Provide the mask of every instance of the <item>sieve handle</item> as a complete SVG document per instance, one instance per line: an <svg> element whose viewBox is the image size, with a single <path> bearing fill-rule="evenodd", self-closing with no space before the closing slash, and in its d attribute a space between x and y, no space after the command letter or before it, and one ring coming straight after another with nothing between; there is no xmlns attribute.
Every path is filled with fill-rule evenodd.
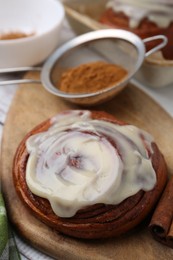
<svg viewBox="0 0 173 260"><path fill-rule="evenodd" d="M155 35L157 36L148 37L150 38L143 39L143 42L144 44L151 41L158 40L162 40L162 42L158 45L147 52L145 53L145 57L147 57L152 54L166 46L166 45L168 41L167 37L163 35Z"/></svg>
<svg viewBox="0 0 173 260"><path fill-rule="evenodd" d="M5 74L12 73L26 72L31 71L41 71L41 67L21 67L17 68L10 68L0 69L0 76L2 75L4 76ZM19 84L24 83L22 84L31 83L41 83L41 81L40 80L30 79L14 79L10 80L0 80L0 86L16 84Z"/></svg>

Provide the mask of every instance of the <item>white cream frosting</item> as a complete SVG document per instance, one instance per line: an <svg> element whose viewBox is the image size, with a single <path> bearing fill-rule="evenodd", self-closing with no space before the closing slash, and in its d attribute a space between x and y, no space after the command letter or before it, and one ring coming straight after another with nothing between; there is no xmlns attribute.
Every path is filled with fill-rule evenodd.
<svg viewBox="0 0 173 260"><path fill-rule="evenodd" d="M48 199L55 214L61 217L71 217L81 208L98 203L113 204L118 204L130 196L134 195L140 190L148 191L153 189L156 183L156 175L149 155L142 140L143 137L151 154L152 150L151 144L153 140L149 134L132 125L128 125L122 126L101 120L91 119L89 111L73 110L75 111L67 111L58 115L51 120L51 126L47 131L33 135L27 140L26 145L29 156L26 171L26 178L27 184L32 193L41 197Z"/></svg>
<svg viewBox="0 0 173 260"><path fill-rule="evenodd" d="M111 8L116 12L122 12L128 16L129 18L129 26L132 28L137 28L142 19L146 17L151 21L157 24L159 27L164 28L168 27L169 25L173 20L173 4L172 0L147 0L143 1L139 0L110 0L107 5L107 8Z"/></svg>

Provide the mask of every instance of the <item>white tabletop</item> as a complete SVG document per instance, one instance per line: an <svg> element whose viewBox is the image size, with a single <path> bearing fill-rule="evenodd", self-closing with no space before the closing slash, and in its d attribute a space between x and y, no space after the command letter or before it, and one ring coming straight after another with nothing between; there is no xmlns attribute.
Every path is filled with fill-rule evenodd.
<svg viewBox="0 0 173 260"><path fill-rule="evenodd" d="M142 89L149 95L153 98L172 116L173 116L173 83L171 86L159 89L152 89L147 87L140 84L138 84L138 87ZM0 137L1 139L4 123L5 123L5 119L13 97L14 96L16 91L20 86L0 86ZM33 260L44 259L52 259L45 255L35 250L25 243L24 242L20 237L16 235L16 240L22 259L29 259ZM66 20L64 23L63 30L61 34L61 44L74 37L75 37L75 35L72 31L67 22Z"/></svg>

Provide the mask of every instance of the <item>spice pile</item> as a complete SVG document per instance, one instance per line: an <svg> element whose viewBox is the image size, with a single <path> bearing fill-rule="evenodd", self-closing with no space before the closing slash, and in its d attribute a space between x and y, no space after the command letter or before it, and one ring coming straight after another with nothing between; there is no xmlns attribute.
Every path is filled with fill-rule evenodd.
<svg viewBox="0 0 173 260"><path fill-rule="evenodd" d="M107 63L102 61L99 61L95 62L83 64L82 64L77 67L69 69L63 73L59 82L58 87L60 90L65 92L72 93L92 93L106 89L115 85L121 81L127 76L128 72L122 67L118 65Z"/></svg>
<svg viewBox="0 0 173 260"><path fill-rule="evenodd" d="M34 35L34 33L27 34L22 32L9 32L11 33L0 34L0 40L12 40L16 39L29 37Z"/></svg>

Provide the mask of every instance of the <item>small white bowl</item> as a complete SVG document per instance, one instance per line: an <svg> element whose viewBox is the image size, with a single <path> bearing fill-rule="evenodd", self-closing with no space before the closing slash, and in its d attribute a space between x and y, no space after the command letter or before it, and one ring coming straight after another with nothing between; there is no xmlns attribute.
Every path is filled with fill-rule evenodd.
<svg viewBox="0 0 173 260"><path fill-rule="evenodd" d="M0 35L4 35L14 33L24 33L31 36L16 39L0 40L0 68L31 66L38 64L42 62L54 51L57 46L59 42L60 36L60 32L62 25L64 17L64 7L59 1L55 0L4 0L0 0Z"/></svg>

